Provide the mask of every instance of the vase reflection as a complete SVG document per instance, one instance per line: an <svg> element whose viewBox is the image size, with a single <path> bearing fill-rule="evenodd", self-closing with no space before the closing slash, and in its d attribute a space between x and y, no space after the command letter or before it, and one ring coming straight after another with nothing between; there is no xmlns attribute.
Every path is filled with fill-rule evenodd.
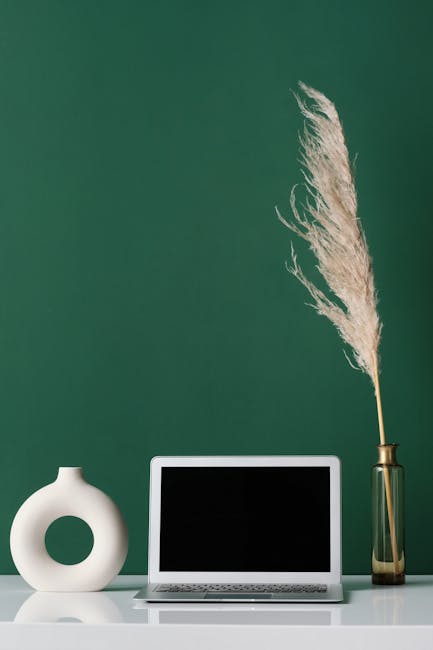
<svg viewBox="0 0 433 650"><path fill-rule="evenodd" d="M18 611L14 620L19 623L42 622L74 622L89 624L116 623L123 622L124 618L117 604L104 592L86 593L76 593L35 592L24 602Z"/></svg>

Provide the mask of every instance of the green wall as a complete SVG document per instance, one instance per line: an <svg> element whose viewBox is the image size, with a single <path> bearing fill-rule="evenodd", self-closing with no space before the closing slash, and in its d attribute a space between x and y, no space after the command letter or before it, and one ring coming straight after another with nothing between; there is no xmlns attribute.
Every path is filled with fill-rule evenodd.
<svg viewBox="0 0 433 650"><path fill-rule="evenodd" d="M378 440L374 398L368 378L348 367L334 329L305 306L306 292L285 271L291 236L275 219L274 204L287 209L289 187L300 180L296 136L303 123L289 90L300 78L330 95L341 111L352 156L356 155L360 209L374 261L383 319L383 394L388 440L400 442L400 459L407 469L407 566L409 573L433 573L431 368L433 364L431 290L433 86L432 6L431 2L319 0L191 1L0 0L0 419L1 443L0 572L14 572L7 540L12 519L23 499L55 478L58 465L83 465L88 480L108 492L122 508L130 528L130 551L124 572L146 571L148 467L152 455L166 454L338 454L343 462L343 556L345 573L369 572L369 479ZM88 541L86 528L58 523L50 534L50 546L58 558L75 562ZM307 272L314 267L307 250L297 245Z"/></svg>

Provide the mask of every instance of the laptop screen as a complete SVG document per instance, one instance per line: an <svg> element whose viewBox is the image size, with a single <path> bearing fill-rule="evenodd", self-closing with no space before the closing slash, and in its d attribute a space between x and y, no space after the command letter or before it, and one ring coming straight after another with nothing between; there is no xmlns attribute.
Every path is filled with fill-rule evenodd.
<svg viewBox="0 0 433 650"><path fill-rule="evenodd" d="M186 572L330 572L330 468L321 466L289 467L162 467L161 486L160 571Z"/></svg>

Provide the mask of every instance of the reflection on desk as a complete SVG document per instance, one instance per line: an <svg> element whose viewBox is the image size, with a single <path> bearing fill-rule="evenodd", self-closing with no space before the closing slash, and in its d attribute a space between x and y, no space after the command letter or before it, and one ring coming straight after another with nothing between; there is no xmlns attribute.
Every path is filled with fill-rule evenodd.
<svg viewBox="0 0 433 650"><path fill-rule="evenodd" d="M134 607L147 612L148 623L155 625L255 625L306 625L310 626L323 625L337 625L341 623L341 610L338 605L327 604L319 605L257 604L253 606L244 604L197 604L193 603L187 604L163 604L137 602Z"/></svg>
<svg viewBox="0 0 433 650"><path fill-rule="evenodd" d="M46 622L76 622L88 624L119 623L124 621L120 608L116 604L105 592L85 593L67 593L35 592L22 604L14 619L16 623Z"/></svg>
<svg viewBox="0 0 433 650"><path fill-rule="evenodd" d="M431 650L433 646L433 576L408 576L406 585L397 587L372 587L370 576L355 576L343 578L345 601L337 604L237 603L150 603L133 601L133 597L146 581L145 576L119 576L105 592L89 593L49 593L35 592L18 576L0 576L0 650L15 648L31 648L35 650L73 650L98 647L107 650L135 650L139 648L174 648L181 650L262 650L266 648L285 650L289 647L316 650L318 645L324 650L346 650L353 647L361 648L403 650Z"/></svg>
<svg viewBox="0 0 433 650"><path fill-rule="evenodd" d="M138 615L134 621L152 625L279 625L305 625L310 626L337 625L341 624L341 609L338 604L254 604L243 604L163 603L159 604L133 601L129 599L130 613ZM127 622L130 617L114 600L119 598L119 592L65 593L34 592L21 604L14 618L15 623L65 623L102 624Z"/></svg>
<svg viewBox="0 0 433 650"><path fill-rule="evenodd" d="M0 622L31 623L71 623L97 625L132 623L155 626L198 625L228 625L251 626L258 625L281 626L324 626L328 627L361 625L384 626L415 625L433 625L433 578L429 576L408 577L406 585L395 587L372 587L368 576L345 578L343 582L345 598L342 604L237 603L148 603L144 601L134 601L133 597L146 579L142 576L120 576L107 591L91 593L57 593L35 592L29 588L19 576L0 576Z"/></svg>

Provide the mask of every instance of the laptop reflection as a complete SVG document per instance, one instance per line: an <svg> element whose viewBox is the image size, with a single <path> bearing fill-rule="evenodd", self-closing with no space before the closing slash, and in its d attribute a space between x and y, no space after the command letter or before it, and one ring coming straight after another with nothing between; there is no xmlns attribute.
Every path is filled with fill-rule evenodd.
<svg viewBox="0 0 433 650"><path fill-rule="evenodd" d="M341 608L337 605L320 604L316 606L309 604L305 608L299 605L273 604L260 605L233 604L215 605L209 603L205 605L192 603L184 604L156 604L137 601L133 608L143 610L149 624L158 625L248 625L311 626L332 626L341 624Z"/></svg>

